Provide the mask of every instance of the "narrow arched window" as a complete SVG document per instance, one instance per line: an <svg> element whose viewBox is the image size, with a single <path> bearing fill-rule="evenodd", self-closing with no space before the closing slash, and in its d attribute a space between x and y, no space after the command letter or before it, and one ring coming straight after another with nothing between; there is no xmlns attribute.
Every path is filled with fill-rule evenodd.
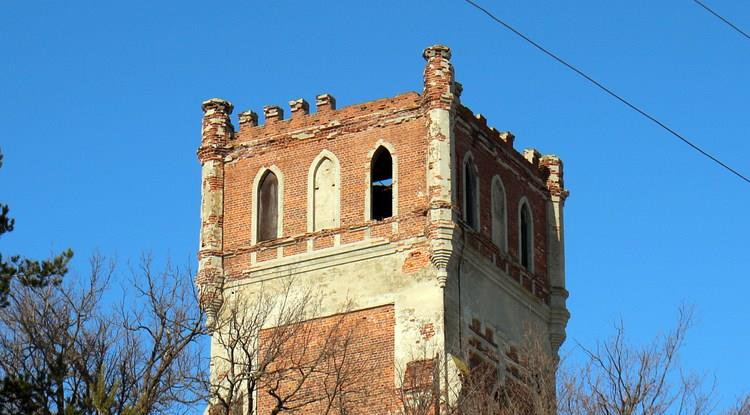
<svg viewBox="0 0 750 415"><path fill-rule="evenodd" d="M464 209L464 219L468 226L475 230L478 230L478 209L477 186L477 178L473 164L469 159L464 165Z"/></svg>
<svg viewBox="0 0 750 415"><path fill-rule="evenodd" d="M313 187L313 230L317 230L334 228L338 226L339 210L339 199L336 166L334 162L327 157L322 159L315 169Z"/></svg>
<svg viewBox="0 0 750 415"><path fill-rule="evenodd" d="M491 193L492 203L492 239L494 244L503 252L507 252L507 241L506 200L505 191L502 183L497 175L493 180Z"/></svg>
<svg viewBox="0 0 750 415"><path fill-rule="evenodd" d="M533 263L533 229L531 212L528 205L524 202L521 206L520 213L520 232L519 237L520 241L520 261L522 266L529 271L532 271Z"/></svg>
<svg viewBox="0 0 750 415"><path fill-rule="evenodd" d="M260 242L278 238L278 209L279 205L278 194L278 180L276 175L269 170L262 178L259 184L258 193L258 207L257 241Z"/></svg>
<svg viewBox="0 0 750 415"><path fill-rule="evenodd" d="M371 164L371 220L381 220L393 216L393 167L391 154L387 149L381 147L376 150L373 156Z"/></svg>

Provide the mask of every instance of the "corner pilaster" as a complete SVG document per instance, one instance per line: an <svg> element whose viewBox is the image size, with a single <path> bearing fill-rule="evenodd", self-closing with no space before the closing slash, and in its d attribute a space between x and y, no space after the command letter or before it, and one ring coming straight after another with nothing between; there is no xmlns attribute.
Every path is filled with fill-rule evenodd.
<svg viewBox="0 0 750 415"><path fill-rule="evenodd" d="M222 293L224 280L223 259L223 230L224 158L229 140L233 138L234 130L230 118L233 108L232 104L227 101L215 98L204 102L202 106L203 115L201 145L198 151L198 157L201 162L202 190L200 245L198 254L199 262L196 282L198 286L200 304L207 314L207 327L213 330L217 315L223 301Z"/></svg>
<svg viewBox="0 0 750 415"><path fill-rule="evenodd" d="M438 285L445 287L448 275L448 265L453 252L454 223L453 216L454 193L452 187L452 160L455 153L454 120L460 93L460 86L455 82L450 49L443 45L434 45L424 50L423 57L427 61L424 71L424 87L422 97L422 105L426 115L428 136L427 186L429 193L429 220L431 261L437 271Z"/></svg>
<svg viewBox="0 0 750 415"><path fill-rule="evenodd" d="M567 323L570 317L566 304L568 293L565 287L564 221L563 215L564 203L569 193L564 187L563 174L563 163L559 157L552 155L547 155L539 159L539 164L548 170L547 187L551 198L547 203L547 267L550 285L550 302L549 339L553 350L557 351L565 340Z"/></svg>

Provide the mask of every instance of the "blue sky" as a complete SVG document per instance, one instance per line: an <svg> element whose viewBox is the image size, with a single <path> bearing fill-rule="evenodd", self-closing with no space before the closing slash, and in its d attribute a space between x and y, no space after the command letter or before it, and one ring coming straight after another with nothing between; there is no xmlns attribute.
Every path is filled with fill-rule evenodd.
<svg viewBox="0 0 750 415"><path fill-rule="evenodd" d="M331 92L342 106L421 88L422 48L440 42L451 46L457 78L465 87L461 102L486 116L491 126L516 133L516 148L534 147L563 157L570 196L566 207L567 271L571 313L568 344L589 344L612 332L613 322L621 317L637 342L671 327L681 302L695 305L697 318L683 355L688 367L717 376L722 400L747 390L750 301L750 276L746 266L750 186L712 164L672 137L458 0L385 2L145 2L4 2L0 12L0 144L6 160L0 172L0 200L11 205L17 231L0 239L0 252L42 256L69 246L76 250L78 267L94 249L128 262L145 250L183 262L195 257L199 222L199 166L195 154L200 139L201 101L216 95L234 102L237 112L301 98L313 101L316 94ZM483 4L515 26L748 175L750 117L748 113L750 42L689 0L610 2L587 0L567 2L483 0ZM714 0L707 3L739 26L750 30L750 2Z"/></svg>

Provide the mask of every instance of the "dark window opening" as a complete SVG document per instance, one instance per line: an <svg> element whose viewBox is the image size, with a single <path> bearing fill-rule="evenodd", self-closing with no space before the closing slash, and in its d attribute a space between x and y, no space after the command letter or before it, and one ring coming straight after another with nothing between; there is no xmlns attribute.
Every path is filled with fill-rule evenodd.
<svg viewBox="0 0 750 415"><path fill-rule="evenodd" d="M258 233L257 238L258 242L276 239L278 235L278 180L274 173L269 171L262 178L259 186L258 195Z"/></svg>
<svg viewBox="0 0 750 415"><path fill-rule="evenodd" d="M381 220L391 217L393 213L392 209L393 199L393 188L392 157L386 148L380 147L375 153L372 159L371 170L371 220Z"/></svg>
<svg viewBox="0 0 750 415"><path fill-rule="evenodd" d="M478 228L477 223L477 208L476 204L477 200L476 177L471 162L465 164L464 175L465 203L465 220L468 225L475 230Z"/></svg>
<svg viewBox="0 0 750 415"><path fill-rule="evenodd" d="M524 204L521 209L520 222L521 220L520 229L520 260L521 264L525 269L530 270L532 260L531 255L531 220L528 205Z"/></svg>

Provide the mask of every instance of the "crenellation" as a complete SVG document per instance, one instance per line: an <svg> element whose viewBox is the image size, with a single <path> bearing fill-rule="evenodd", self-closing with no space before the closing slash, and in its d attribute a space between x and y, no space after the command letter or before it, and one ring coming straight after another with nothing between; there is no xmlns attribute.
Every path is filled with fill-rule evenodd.
<svg viewBox="0 0 750 415"><path fill-rule="evenodd" d="M274 123L280 121L284 119L284 113L283 109L279 106L273 105L269 105L263 107L264 116L266 124Z"/></svg>
<svg viewBox="0 0 750 415"><path fill-rule="evenodd" d="M524 149L522 154L525 159L536 168L538 168L541 155L541 154L537 149L533 148L528 148L530 149Z"/></svg>
<svg viewBox="0 0 750 415"><path fill-rule="evenodd" d="M309 114L309 104L305 99L299 98L301 99L291 100L289 102L290 109L293 119L300 116Z"/></svg>
<svg viewBox="0 0 750 415"><path fill-rule="evenodd" d="M320 113L332 111L336 110L336 99L332 95L328 93L324 93L316 96L316 112Z"/></svg>
<svg viewBox="0 0 750 415"><path fill-rule="evenodd" d="M239 121L240 131L243 131L245 129L254 127L258 126L258 114L251 110L246 111L242 112L238 115L239 117Z"/></svg>
<svg viewBox="0 0 750 415"><path fill-rule="evenodd" d="M487 121L486 117L482 114L480 113L476 113L475 116L476 119L482 127L487 127Z"/></svg>
<svg viewBox="0 0 750 415"><path fill-rule="evenodd" d="M499 132L499 138L510 147L513 148L514 144L515 136L512 132L508 131L502 131L504 132Z"/></svg>

